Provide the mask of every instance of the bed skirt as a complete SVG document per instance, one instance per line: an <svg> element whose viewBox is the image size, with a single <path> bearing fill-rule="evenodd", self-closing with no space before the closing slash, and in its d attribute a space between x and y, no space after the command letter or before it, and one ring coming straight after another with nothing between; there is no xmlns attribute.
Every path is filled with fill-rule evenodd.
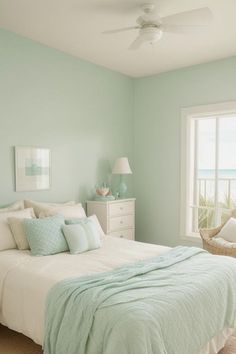
<svg viewBox="0 0 236 354"><path fill-rule="evenodd" d="M216 336L201 350L199 354L218 354L219 351L224 347L226 342L231 335L232 335L235 330L236 329L232 329L226 328L221 333Z"/></svg>

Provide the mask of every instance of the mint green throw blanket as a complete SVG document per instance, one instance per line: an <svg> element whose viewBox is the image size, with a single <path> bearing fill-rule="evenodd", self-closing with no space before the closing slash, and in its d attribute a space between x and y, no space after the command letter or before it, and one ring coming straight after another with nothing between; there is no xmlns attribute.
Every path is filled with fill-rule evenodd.
<svg viewBox="0 0 236 354"><path fill-rule="evenodd" d="M55 285L49 293L46 304L44 350L44 354L198 354L202 347L216 335L226 327L234 327L236 316L236 260L229 257L213 256L198 248L180 247L172 249L164 255L127 265L110 272L96 274L89 276L65 280Z"/></svg>

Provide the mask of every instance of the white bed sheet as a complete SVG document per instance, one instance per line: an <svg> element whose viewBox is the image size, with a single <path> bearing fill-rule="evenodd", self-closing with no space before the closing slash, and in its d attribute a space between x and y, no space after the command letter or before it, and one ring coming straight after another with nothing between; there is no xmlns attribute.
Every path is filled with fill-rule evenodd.
<svg viewBox="0 0 236 354"><path fill-rule="evenodd" d="M81 276L98 272L108 271L127 263L162 254L168 251L169 247L154 245L106 236L100 249L88 252L78 255L72 255L65 253L44 257L35 257L31 256L29 251L10 250L0 252L0 322L5 325L14 330L22 333L34 340L34 341L42 346L43 336L44 310L46 297L50 288L59 281L70 277ZM233 331L226 329L223 334L219 335L210 342L199 354L214 354L223 347L226 339Z"/></svg>

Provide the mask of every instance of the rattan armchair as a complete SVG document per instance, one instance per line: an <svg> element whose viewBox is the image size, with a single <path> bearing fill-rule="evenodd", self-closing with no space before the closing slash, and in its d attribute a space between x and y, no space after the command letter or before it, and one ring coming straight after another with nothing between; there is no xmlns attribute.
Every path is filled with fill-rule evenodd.
<svg viewBox="0 0 236 354"><path fill-rule="evenodd" d="M213 237L216 236L220 231L224 225L225 224L213 229L201 229L200 232L203 244L203 248L209 252L213 254L220 255L224 255L229 256L236 257L236 243L225 241L224 244L217 242L217 239ZM232 215L232 217L235 217L235 211Z"/></svg>

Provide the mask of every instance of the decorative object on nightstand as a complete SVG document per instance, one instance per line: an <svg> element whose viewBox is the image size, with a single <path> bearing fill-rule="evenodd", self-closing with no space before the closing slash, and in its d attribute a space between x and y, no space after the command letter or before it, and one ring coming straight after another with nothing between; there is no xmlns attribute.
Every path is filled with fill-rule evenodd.
<svg viewBox="0 0 236 354"><path fill-rule="evenodd" d="M124 198L126 195L127 190L127 186L124 180L124 175L127 174L132 174L131 168L130 167L129 162L127 157L121 157L116 160L116 161L112 171L112 174L119 174L120 176L120 183L118 189L118 197L120 198Z"/></svg>
<svg viewBox="0 0 236 354"><path fill-rule="evenodd" d="M128 199L122 199L110 201L87 201L87 215L89 216L95 214L97 217L105 234L112 236L134 240L135 238L135 198L130 198Z"/></svg>
<svg viewBox="0 0 236 354"><path fill-rule="evenodd" d="M105 184L107 183L103 183L101 187L97 186L96 187L96 194L94 199L97 201L110 201L115 199L115 198L111 193L111 192L110 188Z"/></svg>

